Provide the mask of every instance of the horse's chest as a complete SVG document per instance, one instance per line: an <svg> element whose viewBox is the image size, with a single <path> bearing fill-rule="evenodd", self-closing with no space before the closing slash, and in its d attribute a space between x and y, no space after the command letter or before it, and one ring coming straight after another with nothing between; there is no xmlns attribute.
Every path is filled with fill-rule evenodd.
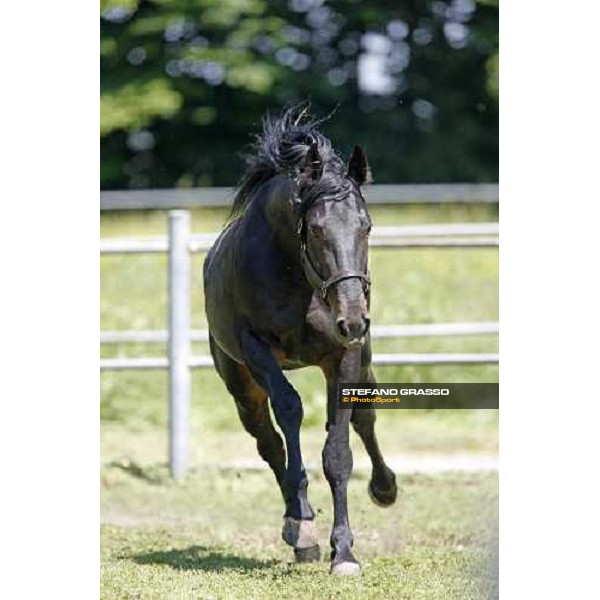
<svg viewBox="0 0 600 600"><path fill-rule="evenodd" d="M314 364L319 364L322 359L338 349L330 314L327 308L315 293L309 304L298 313L293 313L295 326L281 332L277 339L273 340L280 363L287 368L294 368Z"/></svg>
<svg viewBox="0 0 600 600"><path fill-rule="evenodd" d="M282 335L287 333L289 337L299 337L306 321L308 311L310 302L299 294L293 295L276 291L273 291L269 297L269 302L272 312L272 321L274 328L280 331Z"/></svg>

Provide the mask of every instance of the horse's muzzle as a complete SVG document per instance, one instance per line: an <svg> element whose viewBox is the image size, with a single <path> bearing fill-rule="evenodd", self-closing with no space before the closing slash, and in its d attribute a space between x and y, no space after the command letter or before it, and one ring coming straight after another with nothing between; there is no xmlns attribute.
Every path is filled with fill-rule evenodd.
<svg viewBox="0 0 600 600"><path fill-rule="evenodd" d="M366 339L370 324L368 304L361 281L355 278L339 282L332 290L331 297L331 311L334 323L336 336L341 344L346 347L352 344L363 343Z"/></svg>
<svg viewBox="0 0 600 600"><path fill-rule="evenodd" d="M370 320L368 316L364 315L361 315L357 318L348 319L350 318L339 317L336 322L337 332L345 344L349 344L358 342L363 343L370 326Z"/></svg>

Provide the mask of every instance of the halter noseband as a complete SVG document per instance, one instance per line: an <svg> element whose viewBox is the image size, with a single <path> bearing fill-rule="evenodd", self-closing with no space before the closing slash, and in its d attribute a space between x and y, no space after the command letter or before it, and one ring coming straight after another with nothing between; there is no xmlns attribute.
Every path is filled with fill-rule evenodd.
<svg viewBox="0 0 600 600"><path fill-rule="evenodd" d="M325 301L328 290L331 286L347 279L359 278L362 282L365 295L368 295L371 283L370 275L370 271L365 272L348 270L342 270L325 279L321 276L311 260L307 250L306 241L304 233L304 225L305 215L302 215L299 220L297 233L300 237L300 257L301 263L306 279L313 289L318 290Z"/></svg>

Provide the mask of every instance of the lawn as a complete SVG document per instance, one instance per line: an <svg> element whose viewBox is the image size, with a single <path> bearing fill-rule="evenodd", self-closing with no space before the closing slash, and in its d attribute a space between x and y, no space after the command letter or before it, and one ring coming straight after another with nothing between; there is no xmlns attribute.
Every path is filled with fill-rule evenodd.
<svg viewBox="0 0 600 600"><path fill-rule="evenodd" d="M374 324L428 323L462 321L494 321L498 319L498 253L496 249L419 249L401 250L371 249L370 265L374 282L372 320ZM106 330L133 329L165 329L167 315L166 276L166 257L159 255L109 255L101 258L101 329ZM166 379L162 372L103 372L101 378L101 409L103 421L151 428L164 425ZM375 225L493 221L497 220L497 207L485 205L442 206L372 207L372 215ZM498 367L494 365L469 366L393 366L376 368L376 375L381 382L498 382ZM438 337L374 340L374 351L379 352L495 352L499 349L497 336ZM196 370L193 376L193 401L198 419L215 427L227 429L231 416L223 386L212 370ZM164 211L139 212L103 213L101 219L101 237L148 236L165 234L167 219ZM307 414L305 425L318 425L324 399L324 387L320 374L310 369L289 375L303 397ZM101 353L103 357L165 355L165 346L160 344L102 345ZM192 288L192 325L196 328L205 328L201 272L202 256L196 255ZM192 228L194 232L216 231L223 225L227 212L221 209L192 210ZM208 354L207 344L195 344L194 353Z"/></svg>
<svg viewBox="0 0 600 600"><path fill-rule="evenodd" d="M271 474L265 471L220 471L208 468L194 471L183 484L171 482L162 466L144 469L116 464L102 468L101 597L105 599L130 598L159 599L299 599L359 598L364 599L487 599L497 596L496 568L498 492L496 475L454 474L439 476L403 476L398 503L386 510L375 507L366 496L367 477L356 474L349 485L350 518L355 538L355 548L364 572L359 579L336 579L328 574L327 548L332 512L330 493L323 477L312 473L308 490L317 518L323 561L308 565L294 565L291 550L280 539L282 504Z"/></svg>
<svg viewBox="0 0 600 600"><path fill-rule="evenodd" d="M231 399L212 369L199 369L192 374L191 473L182 483L169 480L166 467L167 379L165 372L103 372L101 376L101 490L102 546L101 586L103 598L201 598L205 599L246 598L495 598L495 568L498 474L403 475L398 504L387 510L377 509L366 496L367 472L356 469L349 487L350 517L363 570L360 580L331 579L326 562L310 565L291 565L292 551L280 539L282 504L270 472L219 468L239 458L258 458L253 441L242 429ZM372 315L374 324L430 323L460 321L494 321L498 319L498 253L495 249L373 250L370 264L374 282ZM477 453L496 454L498 446L498 410L387 410L378 412L378 433L384 455ZM166 328L166 258L159 255L101 257L101 328L105 330ZM288 374L304 400L305 415L301 437L305 462L318 466L324 437L325 397L322 375L313 368ZM373 207L372 214L375 225L497 221L497 208L482 206ZM498 366L488 366L378 367L375 374L381 382L498 382ZM496 335L373 341L375 352L497 352L498 342ZM101 237L152 236L167 232L165 211L101 214ZM322 551L326 556L331 518L331 498L320 469L310 469L310 499L317 512ZM102 346L101 356L148 356L165 354L164 344L123 344ZM196 255L192 291L193 327L206 328L201 283L202 256ZM193 232L217 231L227 216L223 210L192 210ZM355 460L365 460L365 451L352 435ZM207 345L195 344L194 353L208 353Z"/></svg>

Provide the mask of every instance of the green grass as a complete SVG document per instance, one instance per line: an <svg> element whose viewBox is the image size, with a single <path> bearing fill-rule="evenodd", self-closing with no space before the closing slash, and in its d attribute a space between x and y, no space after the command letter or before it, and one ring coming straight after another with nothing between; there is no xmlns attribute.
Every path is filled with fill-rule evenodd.
<svg viewBox="0 0 600 600"><path fill-rule="evenodd" d="M171 482L162 467L145 468L118 463L102 468L101 598L180 598L249 599L292 598L313 599L334 598L481 599L495 597L495 562L497 510L497 476L489 475L403 476L398 503L387 510L374 507L366 495L366 477L354 476L349 485L350 516L355 538L355 549L364 570L359 579L337 579L328 575L327 548L332 515L331 497L323 476L310 476L309 494L315 512L324 561L309 565L294 565L291 550L280 539L282 503L270 472L224 472L208 469L195 471L184 484Z"/></svg>
<svg viewBox="0 0 600 600"><path fill-rule="evenodd" d="M498 450L498 411L492 410L454 411L433 411L422 414L391 410L380 411L377 426L377 434L384 456L394 456L406 454L447 454L471 452L489 454L496 454ZM131 462L138 464L166 465L168 443L166 427L150 428L146 426L138 429L119 423L109 423L103 422L101 434L101 460L104 465L120 462ZM229 462L240 458L260 460L253 438L244 431L232 406L228 429L217 429L208 422L204 424L197 422L192 426L190 448L190 463L195 466ZM325 441L325 427L308 427L302 426L301 435L303 457L307 464L320 465L322 448ZM357 459L367 459L359 439L352 432L351 445ZM390 414L390 419L382 419L383 413Z"/></svg>
<svg viewBox="0 0 600 600"><path fill-rule="evenodd" d="M339 579L328 576L328 563L294 565L291 550L280 539L282 503L270 472L217 470L218 465L239 458L258 458L253 439L243 431L231 399L212 368L192 373L191 475L181 484L167 478L167 378L165 372L104 372L101 376L101 596L105 599L175 599L330 598L483 599L497 596L495 569L498 482L496 474L450 474L442 476L403 476L399 501L391 509L378 509L367 499L365 472L357 468L349 485L350 517L364 574L358 579ZM498 256L495 250L372 250L370 259L374 283L372 315L374 323L384 324L498 320ZM383 410L378 412L377 432L385 456L409 453L498 452L498 410ZM101 328L105 330L166 328L166 258L151 256L106 256L101 259ZM324 439L325 399L323 378L316 369L307 369L288 374L303 399L305 416L301 434L304 459L309 464L319 464ZM373 208L376 225L497 220L497 211L487 206ZM497 366L446 366L442 367L376 367L379 382L497 382ZM375 352L497 352L498 342L495 336L375 340ZM166 232L166 212L101 214L101 236L108 237L161 235ZM333 508L328 487L319 470L310 472L310 499L316 511L322 550L326 556ZM195 257L192 291L193 327L206 328L201 283L202 256ZM101 356L148 356L165 354L164 345L103 345ZM227 214L222 210L201 210L192 212L193 231L218 231ZM351 442L356 460L364 459L365 451L352 433ZM195 344L194 353L208 353L207 345Z"/></svg>
<svg viewBox="0 0 600 600"><path fill-rule="evenodd" d="M374 324L423 323L498 320L498 252L493 249L430 249L392 250L372 249L371 254L371 269L374 281L372 315ZM159 255L120 255L101 257L101 329L165 329L167 313L166 278L166 257ZM164 373L103 372L101 376L101 412L103 420L153 428L165 424L165 400L166 382ZM372 216L376 225L415 223L494 221L498 211L492 206L464 206L373 207ZM379 381L424 382L498 382L498 367L494 365L459 366L377 367L376 372ZM498 349L497 336L464 336L378 340L374 340L374 351L379 352L494 352ZM209 420L214 427L230 429L231 411L225 407L229 402L222 384L211 370L200 370L193 374L194 406L203 407L197 414L204 421ZM165 211L102 213L101 232L102 237L149 236L165 234L167 219ZM324 385L320 374L310 369L290 374L293 384L301 391L307 410L306 427L320 424L315 408L322 410ZM206 328L201 277L202 255L195 255L192 290L192 323L195 328ZM156 344L102 345L101 353L103 357L164 355L164 345ZM192 227L195 232L219 230L226 217L226 211L218 209L192 211ZM206 344L195 344L194 353L209 353Z"/></svg>
<svg viewBox="0 0 600 600"><path fill-rule="evenodd" d="M374 279L373 306L374 324L419 323L470 320L496 320L498 316L497 251L487 249L390 251L374 249L371 254L371 267ZM167 382L166 372L103 372L101 376L101 404L103 461L132 457L143 462L165 461L167 410L166 404ZM497 411L388 411L379 412L378 430L382 445L388 453L476 451L495 452L497 448ZM166 258L159 255L104 256L101 260L101 329L162 329L166 321ZM194 464L210 462L217 447L226 448L225 453L255 456L253 441L243 433L232 401L213 369L192 371L192 449ZM376 224L494 221L498 214L493 206L458 206L374 207L371 213ZM317 369L305 369L288 374L304 401L303 441L308 457L317 461L324 436L325 394L323 378ZM498 367L493 366L376 367L376 375L381 382L481 382L498 380ZM462 337L374 340L374 350L380 352L472 352L497 351L497 336L466 336ZM102 237L153 236L166 233L167 216L165 211L102 213L101 232ZM144 356L165 354L165 346L160 344L102 345L102 356ZM192 231L218 231L226 217L226 211L218 209L192 211ZM193 295L193 327L206 328L201 283L201 256L195 256ZM194 353L209 353L206 344L195 344Z"/></svg>

